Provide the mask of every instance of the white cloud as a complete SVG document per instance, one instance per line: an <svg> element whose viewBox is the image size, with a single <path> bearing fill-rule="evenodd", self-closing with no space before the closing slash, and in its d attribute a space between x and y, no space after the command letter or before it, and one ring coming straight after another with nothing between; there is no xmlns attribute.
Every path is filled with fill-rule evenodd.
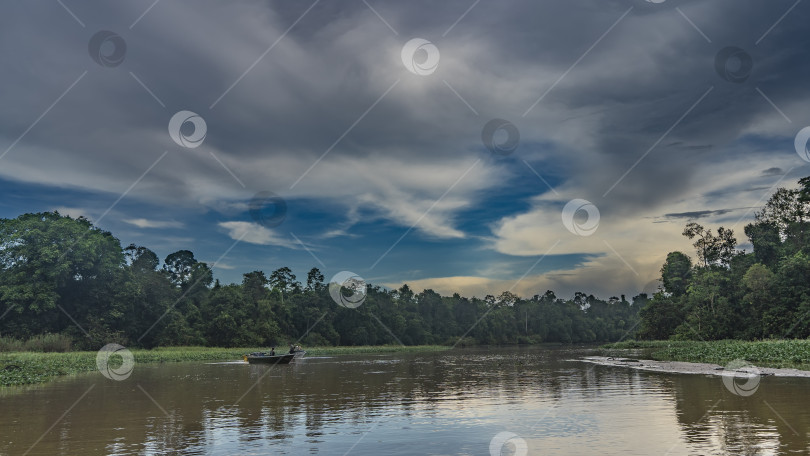
<svg viewBox="0 0 810 456"><path fill-rule="evenodd" d="M522 297L529 298L536 294L542 294L547 290L553 290L558 297L569 298L577 291L593 294L603 299L624 294L629 299L642 291L646 291L655 275L647 272L637 275L631 270L615 255L600 257L586 262L577 268L557 270L539 274L530 274L522 279L503 280L477 276L461 276L430 278L405 282L415 291L431 289L445 295L456 293L468 297L475 296L481 298L488 294L497 295L504 291L510 290ZM403 283L384 283L389 288L399 288Z"/></svg>
<svg viewBox="0 0 810 456"><path fill-rule="evenodd" d="M324 237L339 235L362 219L358 212L362 209L363 222L368 222L371 217L414 229L431 237L443 239L463 238L467 234L456 228L455 217L460 210L474 206L480 192L501 185L506 173L503 168L477 161L475 156L456 159L415 160L408 156L407 151L397 149L388 154L376 154L366 157L333 155L318 163L285 197L327 199L345 211L344 223L337 223ZM237 174L245 176L246 182L274 181L292 184L312 164L291 153L290 157L276 157L237 165Z"/></svg>
<svg viewBox="0 0 810 456"><path fill-rule="evenodd" d="M642 291L648 291L651 282L657 277L668 252L679 250L695 258L691 242L681 234L687 218L668 218L663 215L706 210L729 210L702 218L698 222L713 229L720 226L733 229L739 244L748 242L742 228L752 220L755 210L767 201L773 186L782 176L763 176L762 171L770 167L777 167L786 171L797 164L798 157L780 155L775 158L771 151L757 152L736 145L744 159L707 164L695 172L691 185L692 193L686 196L673 195L672 199L661 201L651 207L627 207L619 201L606 201L600 206L601 214L599 226L593 235L585 237L572 234L562 225L561 212L566 202L581 195L584 189L559 188L559 195L547 194L536 197L530 210L503 218L493 226L492 248L501 253L514 256L532 256L568 254L587 254L587 260L575 267L538 274L531 273L517 283L519 277L509 280L489 279L486 273L476 276L431 277L407 282L415 290L429 288L448 294L458 292L466 296L482 296L510 290L526 298L552 289L561 297L570 297L577 290L605 298L625 293L628 298ZM795 184L795 177L786 177L777 186L791 186ZM397 288L403 283L385 283L390 287Z"/></svg>
<svg viewBox="0 0 810 456"><path fill-rule="evenodd" d="M217 225L229 231L228 234L232 239L254 244L263 245L272 245L290 248L295 248L291 241L280 237L276 233L269 229L256 223L239 221L232 221L230 222L221 222Z"/></svg>
<svg viewBox="0 0 810 456"><path fill-rule="evenodd" d="M180 222L174 221L163 221L151 220L143 218L138 218L134 219L123 219L124 222L141 228L180 228L184 226L184 224Z"/></svg>

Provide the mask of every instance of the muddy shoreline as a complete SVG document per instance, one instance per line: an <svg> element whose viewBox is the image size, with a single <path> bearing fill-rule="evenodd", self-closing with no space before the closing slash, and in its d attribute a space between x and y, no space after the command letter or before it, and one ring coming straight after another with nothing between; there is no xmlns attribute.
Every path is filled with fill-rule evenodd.
<svg viewBox="0 0 810 456"><path fill-rule="evenodd" d="M776 368L760 367L752 365L740 366L732 363L729 368L716 364L673 361L661 361L630 358L595 356L589 356L578 360L585 362L606 366L621 367L656 372L687 374L695 374L721 376L736 376L747 375L752 376L756 375L765 376L790 377L799 377L810 378L810 371L787 368Z"/></svg>

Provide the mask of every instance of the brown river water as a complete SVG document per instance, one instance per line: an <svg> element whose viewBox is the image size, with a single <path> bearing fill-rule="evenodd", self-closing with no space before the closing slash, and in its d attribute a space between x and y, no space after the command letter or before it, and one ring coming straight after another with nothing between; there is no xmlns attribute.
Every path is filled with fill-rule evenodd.
<svg viewBox="0 0 810 456"><path fill-rule="evenodd" d="M742 394L715 376L661 373L585 363L578 360L596 352L592 349L493 348L456 350L436 353L310 357L286 366L248 365L244 363L173 363L135 366L130 377L116 382L96 372L23 389L0 391L0 455L415 455L621 455L808 454L810 447L810 378L764 377Z"/></svg>

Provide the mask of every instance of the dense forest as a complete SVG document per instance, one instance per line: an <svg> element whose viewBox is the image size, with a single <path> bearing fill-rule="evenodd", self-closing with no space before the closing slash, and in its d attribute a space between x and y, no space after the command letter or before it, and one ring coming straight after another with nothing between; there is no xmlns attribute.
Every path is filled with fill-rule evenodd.
<svg viewBox="0 0 810 456"><path fill-rule="evenodd" d="M569 299L558 298L551 290L525 299L509 292L483 297L442 296L430 289L416 292L405 285L395 291L367 283L362 306L340 306L330 293L321 271L312 267L302 284L288 267L278 267L268 274L260 270L245 273L240 284L220 284L208 264L196 260L192 251L182 250L170 254L161 262L156 254L144 246L122 246L119 240L82 217L76 219L53 212L26 214L0 222L0 338L23 340L47 334L70 338L74 348L95 349L110 342L143 347L188 345L221 346L270 346L298 342L306 345L443 344L479 344L611 342L634 336L645 339L718 339L807 338L810 332L810 268L810 250L808 246L810 207L810 177L799 180L799 189L779 188L744 230L754 248L752 253L740 251L732 230L721 227L714 232L694 222L687 223L683 235L695 241L697 262L682 252L670 252L661 270L662 287L652 296L641 293L628 302L623 295L605 300L579 292ZM356 291L344 286L340 291L348 296Z"/></svg>
<svg viewBox="0 0 810 456"><path fill-rule="evenodd" d="M214 280L210 266L196 260L192 251L180 250L169 255L161 262L153 251L138 245L123 246L112 234L93 226L87 219L66 217L52 211L0 220L0 338L24 340L44 334L70 337L74 348L96 349L110 342L143 347L187 345L226 346L273 346L299 341L304 345L443 344L492 344L558 342L563 343L613 341L627 336L636 327L638 309L646 302L644 296L637 297L632 304L616 296L606 301L578 292L570 299L560 299L550 291L524 300L511 293L469 299L458 295L442 296L429 289L417 293L405 285L395 291L367 284L363 304L355 308L338 305L330 294L322 272L313 267L302 284L288 267L279 267L268 274L260 270L245 273L240 284L222 284ZM344 288L339 291L348 296L356 291Z"/></svg>
<svg viewBox="0 0 810 456"><path fill-rule="evenodd" d="M683 235L693 240L697 258L695 262L683 252L670 252L661 270L662 287L640 312L639 339L686 339L705 340L734 339L807 338L810 334L810 242L810 176L799 180L797 189L779 188L755 215L755 221L743 227L754 251L746 253L737 249L737 241L732 230L721 227L714 232L694 222L687 223Z"/></svg>

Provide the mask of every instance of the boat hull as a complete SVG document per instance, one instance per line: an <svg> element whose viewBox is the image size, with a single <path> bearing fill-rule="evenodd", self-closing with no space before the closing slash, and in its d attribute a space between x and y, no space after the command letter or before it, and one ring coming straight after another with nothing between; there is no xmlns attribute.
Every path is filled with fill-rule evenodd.
<svg viewBox="0 0 810 456"><path fill-rule="evenodd" d="M245 356L246 361L250 364L288 364L296 357L292 354L286 354L282 355L249 355Z"/></svg>

